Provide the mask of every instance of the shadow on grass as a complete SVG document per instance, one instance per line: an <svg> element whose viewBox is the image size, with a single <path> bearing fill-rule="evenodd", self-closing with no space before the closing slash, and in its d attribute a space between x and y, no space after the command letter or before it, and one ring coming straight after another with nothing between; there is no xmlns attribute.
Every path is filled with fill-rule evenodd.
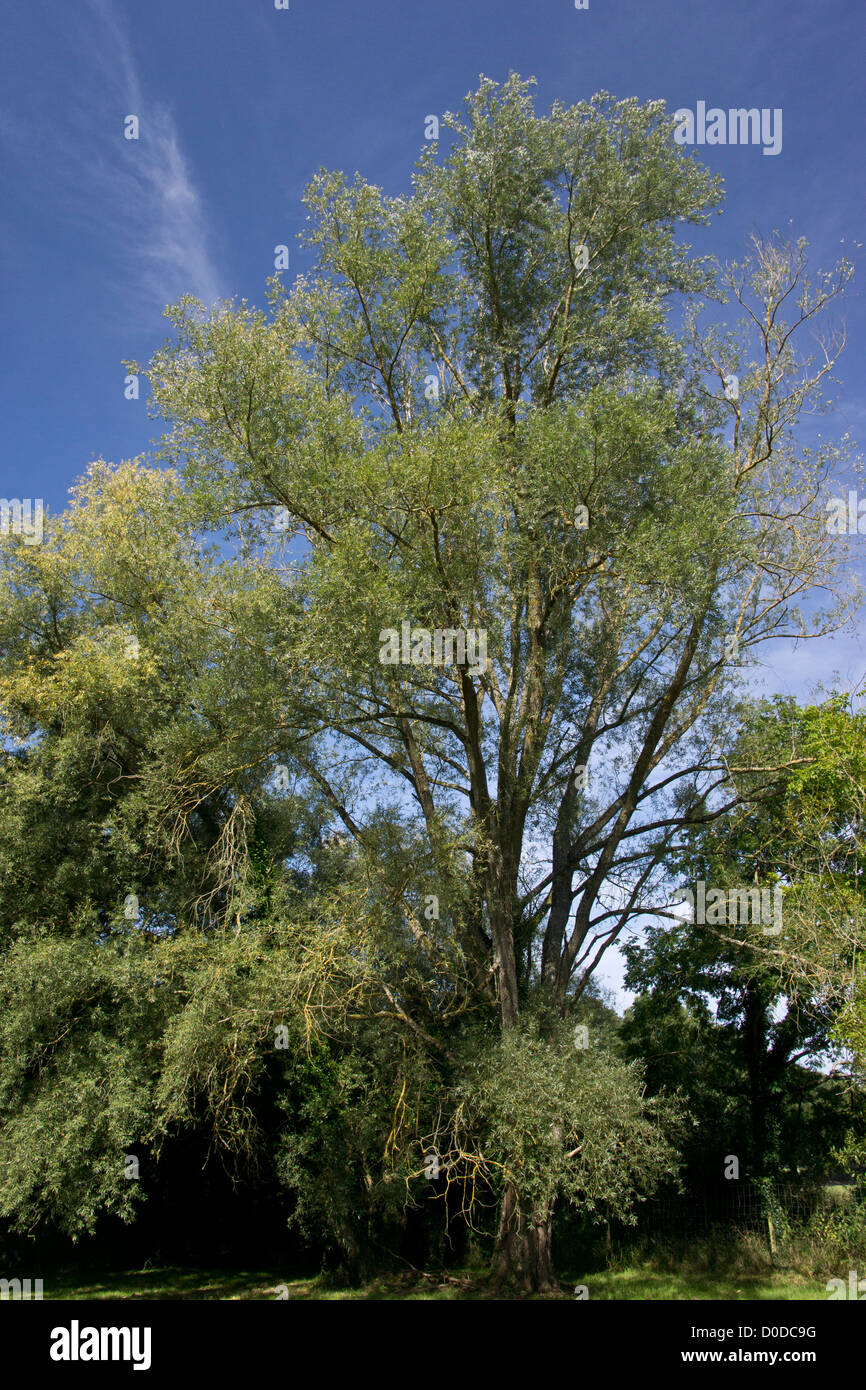
<svg viewBox="0 0 866 1390"><path fill-rule="evenodd" d="M74 1299L93 1300L202 1300L275 1299L277 1285L286 1282L270 1272L252 1271L232 1271L165 1266L137 1270L103 1273L96 1277L89 1277L78 1270L64 1270L45 1278L44 1298L54 1300Z"/></svg>
<svg viewBox="0 0 866 1390"><path fill-rule="evenodd" d="M164 1266L147 1269L104 1273L91 1278L79 1270L63 1270L44 1278L45 1300L112 1300L135 1301L168 1300L255 1300L326 1301L511 1300L512 1295L495 1293L484 1276L475 1271L454 1274L417 1272L383 1275L358 1288L336 1286L325 1276L287 1277L271 1271L231 1271Z"/></svg>
<svg viewBox="0 0 866 1390"><path fill-rule="evenodd" d="M336 1287L326 1276L286 1277L273 1271L249 1270L234 1271L166 1266L89 1275L69 1269L44 1277L45 1300L126 1301L178 1300L209 1301L265 1300L314 1301L532 1301L532 1297L496 1291L480 1271L385 1274L358 1288ZM535 1297L544 1301L575 1300L575 1285L586 1285L589 1300L618 1301L824 1301L827 1295L823 1283L789 1273L731 1274L661 1271L643 1265L562 1277L562 1293Z"/></svg>

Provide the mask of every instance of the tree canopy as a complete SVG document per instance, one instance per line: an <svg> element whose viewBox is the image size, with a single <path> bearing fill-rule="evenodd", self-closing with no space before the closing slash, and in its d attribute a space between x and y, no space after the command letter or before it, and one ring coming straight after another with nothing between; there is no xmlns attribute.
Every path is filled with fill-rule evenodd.
<svg viewBox="0 0 866 1390"><path fill-rule="evenodd" d="M676 145L663 103L599 97L536 117L529 84L514 75L502 86L486 80L445 123L454 143L424 150L409 194L390 197L360 178L320 171L306 193L313 269L288 289L275 276L268 311L185 299L168 312L175 333L146 368L153 412L167 425L156 464L94 465L39 548L4 542L0 699L14 749L4 753L4 882L18 884L0 906L13 997L36 935L68 987L44 1016L67 1020L48 1059L21 1018L7 1104L53 1107L65 1066L99 1072L67 1039L109 990L128 991L112 1026L154 1038L110 1095L108 1148L140 1128L146 1075L160 1100L152 1140L203 1095L229 1149L250 1131L257 1078L284 1064L267 1040L283 1025L323 1078L343 1075L366 1119L350 1131L360 1193L392 1192L417 1178L430 1134L464 1177L476 1161L501 1203L496 1267L530 1287L553 1286L549 1233L556 1201L604 1198L622 1210L673 1161L661 1114L652 1119L633 1069L594 1038L586 1051L566 1046L604 951L664 894L670 857L684 835L754 798L797 754L781 747L769 766L738 782L728 756L742 710L742 671L762 642L831 629L849 610L844 546L825 529L824 491L847 446L805 444L800 418L817 407L838 346L829 330L815 364L798 347L851 279L847 262L810 280L804 244L769 238L728 268L694 255L681 229L705 224L721 200L718 182ZM621 1133L622 1167L604 1167L596 1141L601 1092L607 1133ZM738 322L704 327L702 296L734 304ZM312 1150L301 1134L287 1147L283 1169L296 1181ZM2 1200L12 1212L33 1179L19 1172Z"/></svg>

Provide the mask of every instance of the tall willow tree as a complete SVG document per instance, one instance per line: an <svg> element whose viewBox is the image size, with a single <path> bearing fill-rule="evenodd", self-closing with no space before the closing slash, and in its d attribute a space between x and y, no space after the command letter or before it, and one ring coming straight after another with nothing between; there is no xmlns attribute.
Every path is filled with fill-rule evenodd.
<svg viewBox="0 0 866 1390"><path fill-rule="evenodd" d="M239 560L280 581L278 661L285 700L279 725L263 734L274 760L318 788L358 848L381 861L402 854L416 940L442 959L440 998L487 1014L507 1036L528 1026L558 1038L606 948L654 898L663 859L680 832L726 806L724 755L743 667L760 642L805 630L797 599L832 583L843 554L824 528L822 485L844 449L799 447L798 418L815 406L836 351L831 341L813 369L796 344L850 278L846 263L810 284L802 244L756 243L749 261L724 270L692 255L679 226L706 223L721 199L717 181L677 146L662 102L615 101L606 94L537 118L529 84L512 75L502 86L485 79L460 114L442 117L452 145L425 149L409 195L390 197L361 178L321 171L305 193L313 268L289 289L274 280L268 314L243 304L204 309L189 298L168 312L176 333L147 368L154 411L169 423L161 455L183 469L205 526L235 537ZM495 1268L499 1276L539 1290L555 1286L550 1250L554 1190L523 1181L523 1159L505 1154ZM700 328L698 295L736 300L739 326ZM552 1105L548 1140L561 1141L563 1165L581 1148ZM418 1037L431 1031L398 992L392 1002ZM838 621L834 610L809 622L819 631ZM250 730L262 716L250 700Z"/></svg>

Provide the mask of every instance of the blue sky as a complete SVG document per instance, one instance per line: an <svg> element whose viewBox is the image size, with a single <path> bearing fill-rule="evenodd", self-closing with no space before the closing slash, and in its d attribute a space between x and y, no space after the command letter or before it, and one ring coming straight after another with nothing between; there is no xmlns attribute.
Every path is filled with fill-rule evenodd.
<svg viewBox="0 0 866 1390"><path fill-rule="evenodd" d="M237 294L262 305L277 243L291 246L291 277L307 264L294 239L304 219L300 193L319 166L359 171L390 193L405 191L423 141L425 116L456 108L482 74L502 81L511 69L538 79L537 108L576 101L604 88L619 97L664 98L668 106L781 107L784 139L779 155L765 156L759 146L705 146L701 157L726 180L724 214L689 236L696 248L739 257L750 234L788 228L808 239L814 264L826 266L863 238L866 35L862 7L850 0L795 5L778 0L593 0L580 12L570 0L295 0L285 12L268 0L31 0L6 11L0 89L3 338L0 377L4 424L0 495L42 497L53 511L64 506L66 490L94 456L118 460L143 453L157 430L142 400L125 401L123 359L145 361L168 333L161 309L185 290L206 299ZM861 639L849 636L773 657L766 684L804 694L835 669L851 684L866 672ZM849 345L841 363L838 410L822 428L863 438L866 419L866 315L859 276L844 309ZM127 114L141 118L140 140L122 138Z"/></svg>

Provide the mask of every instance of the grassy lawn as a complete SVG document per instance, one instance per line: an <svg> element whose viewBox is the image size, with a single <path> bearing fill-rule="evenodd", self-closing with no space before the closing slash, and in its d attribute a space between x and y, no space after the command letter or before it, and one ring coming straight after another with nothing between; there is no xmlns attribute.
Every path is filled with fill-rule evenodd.
<svg viewBox="0 0 866 1390"><path fill-rule="evenodd" d="M574 1284L586 1284L590 1299L617 1300L663 1300L670 1301L715 1300L737 1301L794 1300L822 1301L828 1298L824 1280L810 1279L788 1272L779 1271L755 1275L740 1275L727 1279L717 1275L701 1275L660 1272L647 1266L611 1271L603 1271L569 1281L573 1296Z"/></svg>
<svg viewBox="0 0 866 1390"><path fill-rule="evenodd" d="M287 1278L274 1271L247 1270L235 1271L168 1266L149 1269L124 1271L96 1276L67 1271L44 1277L45 1300L81 1299L86 1300L274 1300L281 1284L291 1300L488 1300L495 1297L477 1272L387 1275L356 1289L334 1288L324 1277ZM586 1284L590 1299L687 1301L692 1300L827 1300L824 1281L781 1272L726 1278L659 1272L647 1266L563 1277L563 1299L574 1299L574 1285Z"/></svg>

